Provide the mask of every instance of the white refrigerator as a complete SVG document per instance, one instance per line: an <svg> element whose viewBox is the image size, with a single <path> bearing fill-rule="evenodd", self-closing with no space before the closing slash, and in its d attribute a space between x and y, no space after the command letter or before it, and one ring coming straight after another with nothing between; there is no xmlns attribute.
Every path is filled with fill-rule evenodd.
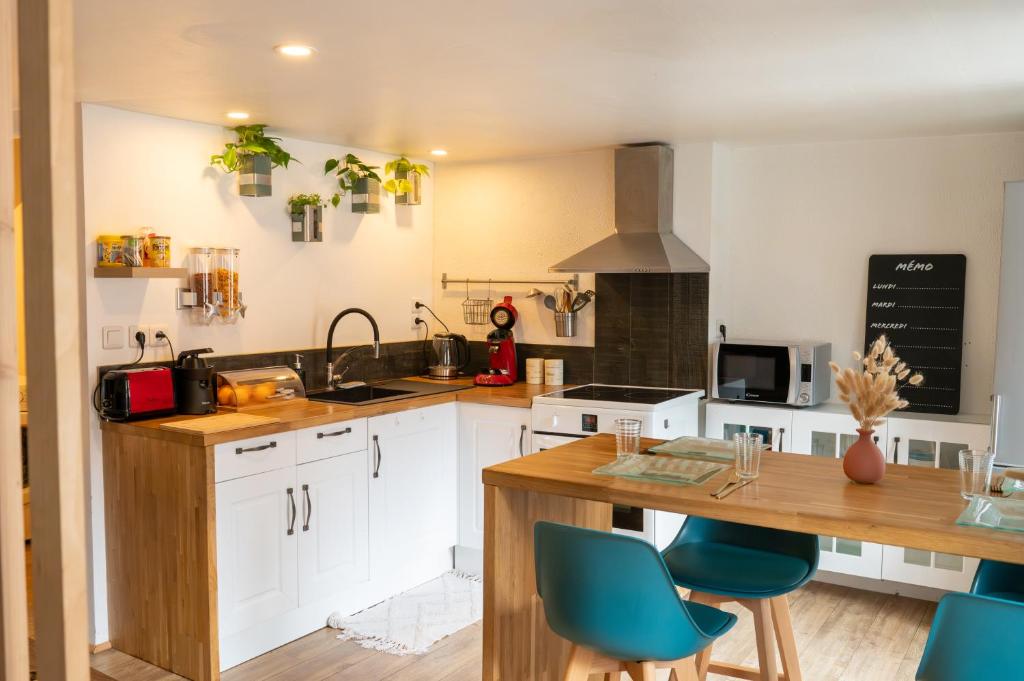
<svg viewBox="0 0 1024 681"><path fill-rule="evenodd" d="M993 446L998 464L1024 467L1024 181L1005 183L1004 224L1002 242L1001 280L998 307L998 322L993 410Z"/></svg>

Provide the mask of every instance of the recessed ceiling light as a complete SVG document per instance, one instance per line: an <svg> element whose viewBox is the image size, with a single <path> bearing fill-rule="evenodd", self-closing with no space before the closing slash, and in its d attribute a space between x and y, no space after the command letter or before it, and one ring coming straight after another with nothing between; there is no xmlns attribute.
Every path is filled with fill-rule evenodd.
<svg viewBox="0 0 1024 681"><path fill-rule="evenodd" d="M430 153L435 156L445 156L449 153L446 150L442 149L434 149L430 151Z"/></svg>
<svg viewBox="0 0 1024 681"><path fill-rule="evenodd" d="M315 51L314 47L298 44L283 44L275 47L275 51L282 55L290 57L310 57Z"/></svg>
<svg viewBox="0 0 1024 681"><path fill-rule="evenodd" d="M238 120L245 120L249 118L250 114L246 112L240 111L231 111L226 114L229 119Z"/></svg>

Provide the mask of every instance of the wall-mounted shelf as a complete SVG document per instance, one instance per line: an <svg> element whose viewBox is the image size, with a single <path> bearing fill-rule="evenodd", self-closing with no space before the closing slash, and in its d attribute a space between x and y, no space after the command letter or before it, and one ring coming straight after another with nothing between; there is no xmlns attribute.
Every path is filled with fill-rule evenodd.
<svg viewBox="0 0 1024 681"><path fill-rule="evenodd" d="M188 270L184 268L133 267L104 267L96 266L94 269L94 278L158 278L165 279L169 278L182 279L188 277Z"/></svg>

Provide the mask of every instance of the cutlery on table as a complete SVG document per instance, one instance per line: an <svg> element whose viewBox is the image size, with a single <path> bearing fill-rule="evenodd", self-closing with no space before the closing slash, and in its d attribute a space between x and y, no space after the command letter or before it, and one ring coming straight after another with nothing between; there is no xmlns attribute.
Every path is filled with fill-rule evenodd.
<svg viewBox="0 0 1024 681"><path fill-rule="evenodd" d="M719 488L713 492L710 493L710 496L716 497L723 492L728 488L733 485L739 484L741 480L738 475L734 470L730 475L728 480Z"/></svg>
<svg viewBox="0 0 1024 681"><path fill-rule="evenodd" d="M720 493L714 496L715 498L720 500L753 481L753 478L749 478L741 481L731 487Z"/></svg>

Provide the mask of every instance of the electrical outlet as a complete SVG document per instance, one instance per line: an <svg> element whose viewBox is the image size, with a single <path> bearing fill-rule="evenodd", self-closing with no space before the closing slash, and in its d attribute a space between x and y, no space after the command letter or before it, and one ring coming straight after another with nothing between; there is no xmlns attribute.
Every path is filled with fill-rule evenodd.
<svg viewBox="0 0 1024 681"><path fill-rule="evenodd" d="M169 325L165 324L156 324L150 326L151 335L151 339L149 342L155 347L162 347L167 346L167 338L160 338L157 336L158 332L162 332L167 336L169 336Z"/></svg>
<svg viewBox="0 0 1024 681"><path fill-rule="evenodd" d="M140 326L129 326L128 341L129 339L129 347L134 348L138 348L140 347L136 339L136 334L141 331L145 336L145 346L149 348L152 344L152 337L149 326Z"/></svg>
<svg viewBox="0 0 1024 681"><path fill-rule="evenodd" d="M423 325L421 323L422 317L418 315L414 315L412 319L410 327L412 330L419 331Z"/></svg>
<svg viewBox="0 0 1024 681"><path fill-rule="evenodd" d="M413 317L420 316L422 312L426 312L419 308L416 305L422 305L422 300L418 298L413 298L410 307L410 311Z"/></svg>

